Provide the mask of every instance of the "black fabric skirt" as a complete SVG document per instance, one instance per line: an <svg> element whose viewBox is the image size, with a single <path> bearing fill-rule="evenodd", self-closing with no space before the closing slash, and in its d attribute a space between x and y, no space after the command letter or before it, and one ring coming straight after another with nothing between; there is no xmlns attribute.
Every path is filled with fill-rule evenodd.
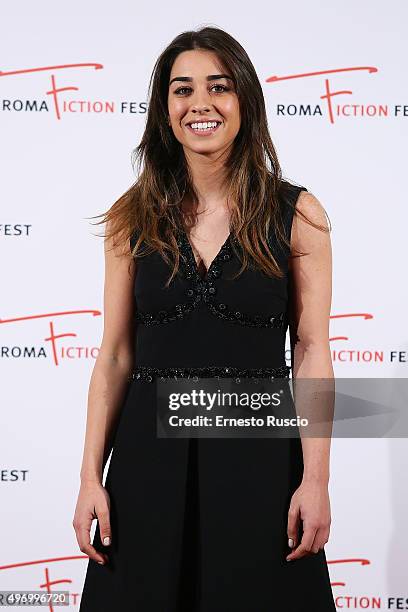
<svg viewBox="0 0 408 612"><path fill-rule="evenodd" d="M287 563L287 516L291 495L300 482L303 468L300 439L235 438L178 439L156 438L155 384L136 382L131 385L123 408L105 484L111 500L112 544L105 548L101 543L98 525L93 540L94 547L109 554L110 562L103 566L89 559L79 612L254 612L283 612L335 612L327 564L324 551Z"/></svg>

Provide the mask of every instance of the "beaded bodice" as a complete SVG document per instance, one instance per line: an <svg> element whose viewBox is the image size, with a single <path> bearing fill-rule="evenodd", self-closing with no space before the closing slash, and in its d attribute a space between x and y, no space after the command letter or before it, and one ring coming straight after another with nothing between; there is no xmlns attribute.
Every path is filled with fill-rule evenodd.
<svg viewBox="0 0 408 612"><path fill-rule="evenodd" d="M180 231L177 238L180 256L180 268L168 287L164 287L171 269L158 252L154 252L137 260L134 292L136 329L135 348L136 366L143 372L148 368L157 371L168 368L193 369L197 372L211 368L233 368L234 372L266 368L286 369L285 344L288 319L289 286L288 279L288 250L278 247L276 238L271 234L270 242L276 258L284 272L284 277L280 279L270 277L258 269L248 268L235 278L241 266L234 240L230 234L211 263L204 277L200 274L190 242L184 231ZM293 205L303 187L292 186L287 197L282 199L284 226L289 237L293 213ZM133 247L135 238L130 242Z"/></svg>
<svg viewBox="0 0 408 612"><path fill-rule="evenodd" d="M180 248L182 273L189 282L189 286L185 292L184 301L166 310L155 312L136 311L136 321L146 325L152 325L168 323L182 319L187 316L201 303L205 303L211 313L221 319L242 325L262 327L283 327L285 320L284 312L267 314L262 316L258 314L250 315L216 299L217 289L217 280L222 274L225 262L230 261L233 255L231 244L232 238L229 236L210 265L206 275L203 279L199 273L190 243L184 232L180 232L177 244Z"/></svg>

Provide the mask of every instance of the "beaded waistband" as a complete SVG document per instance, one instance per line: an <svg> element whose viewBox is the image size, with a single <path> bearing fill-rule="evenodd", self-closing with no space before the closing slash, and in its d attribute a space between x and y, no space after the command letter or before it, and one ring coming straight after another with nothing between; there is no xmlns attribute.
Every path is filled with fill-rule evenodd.
<svg viewBox="0 0 408 612"><path fill-rule="evenodd" d="M157 378L161 380L170 379L189 379L198 380L198 378L233 378L236 382L240 382L241 378L245 379L278 378L289 378L290 366L283 365L277 368L239 368L230 366L182 367L156 368L149 366L139 366L134 369L130 376L130 380L140 380L150 382Z"/></svg>

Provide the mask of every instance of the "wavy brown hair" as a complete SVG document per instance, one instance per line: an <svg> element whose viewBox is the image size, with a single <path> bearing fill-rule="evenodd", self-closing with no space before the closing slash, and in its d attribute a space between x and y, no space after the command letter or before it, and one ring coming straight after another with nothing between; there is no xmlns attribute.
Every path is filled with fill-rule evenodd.
<svg viewBox="0 0 408 612"><path fill-rule="evenodd" d="M100 223L107 223L105 238L118 237L123 244L133 237L135 243L131 253L134 258L141 257L157 250L173 268L167 286L179 269L179 249L177 243L177 234L180 229L187 231L195 221L198 199L182 147L167 121L168 113L167 102L171 69L177 56L184 51L197 49L215 52L219 61L233 78L240 108L241 125L225 164L225 174L227 201L231 211L230 225L233 248L238 245L242 265L238 275L249 265L254 265L270 276L281 278L283 274L275 258L268 239L272 226L279 242L288 246L290 237L285 236L279 198L288 184L283 179L277 155L268 130L267 116L262 88L254 67L245 50L230 34L216 27L203 27L195 31L186 31L174 38L157 59L149 82L147 119L141 142L132 153L132 168L136 168L137 180L102 216ZM184 197L193 203L193 217L186 219L181 207ZM324 226L317 226L300 213L310 224L324 230Z"/></svg>

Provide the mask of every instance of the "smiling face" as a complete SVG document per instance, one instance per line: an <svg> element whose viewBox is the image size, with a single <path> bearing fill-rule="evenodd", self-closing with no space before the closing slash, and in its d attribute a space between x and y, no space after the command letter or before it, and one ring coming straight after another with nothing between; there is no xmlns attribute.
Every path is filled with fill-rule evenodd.
<svg viewBox="0 0 408 612"><path fill-rule="evenodd" d="M214 52L196 49L182 52L176 58L173 64L169 81L168 104L169 122L176 138L182 145L186 154L192 153L208 155L219 154L231 146L240 128L240 113L238 100L231 74L223 68Z"/></svg>

